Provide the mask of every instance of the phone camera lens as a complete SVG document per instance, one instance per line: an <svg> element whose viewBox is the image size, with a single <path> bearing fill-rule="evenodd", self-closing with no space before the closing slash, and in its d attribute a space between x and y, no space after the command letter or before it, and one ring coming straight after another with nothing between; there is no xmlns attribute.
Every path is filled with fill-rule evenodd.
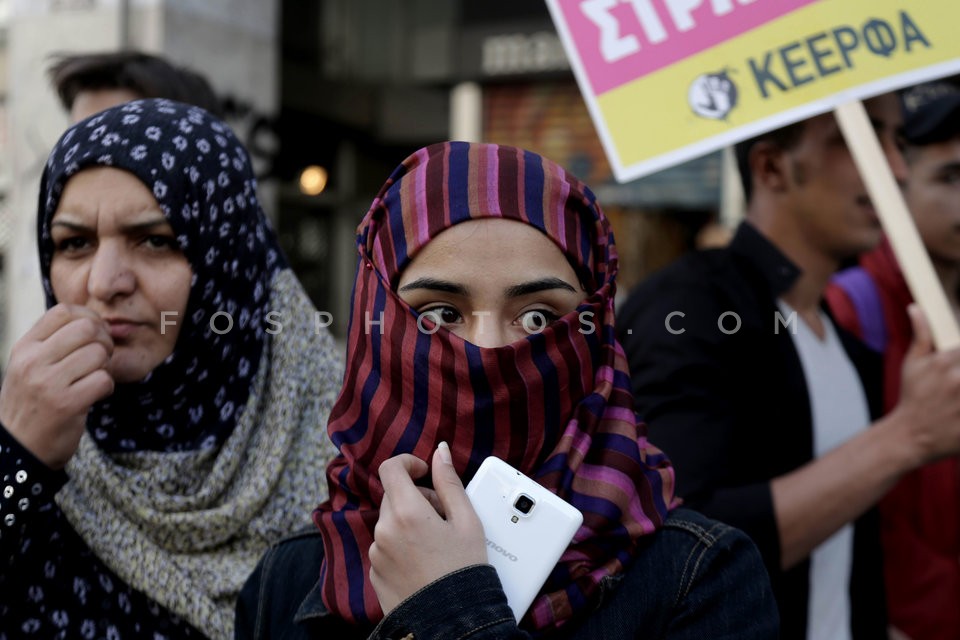
<svg viewBox="0 0 960 640"><path fill-rule="evenodd" d="M525 494L520 494L514 502L514 508L522 514L527 515L531 511L535 504L534 500Z"/></svg>

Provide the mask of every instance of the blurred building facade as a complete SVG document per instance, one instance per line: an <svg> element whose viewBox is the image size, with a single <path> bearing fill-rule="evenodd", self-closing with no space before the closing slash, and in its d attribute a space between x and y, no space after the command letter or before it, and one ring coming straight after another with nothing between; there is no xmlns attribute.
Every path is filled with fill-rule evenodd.
<svg viewBox="0 0 960 640"><path fill-rule="evenodd" d="M0 128L0 243L7 237L3 266L5 278L4 352L42 313L33 235L36 195L43 158L67 123L44 74L51 53L133 47L160 54L204 73L227 102L231 123L254 153L266 203L293 266L320 310L329 312L336 335L344 335L356 259L354 231L381 183L401 160L417 147L452 137L517 145L543 154L564 165L594 188L614 225L621 256L621 292L692 245L692 234L718 211L721 159L719 153L624 185L616 184L543 1L535 0L135 0L0 0L0 109L7 113ZM657 104L638 105L638 117L657 118Z"/></svg>
<svg viewBox="0 0 960 640"><path fill-rule="evenodd" d="M35 214L40 175L47 153L69 123L45 74L53 54L134 48L162 55L205 74L219 94L235 97L237 104L249 105L247 112L275 113L277 105L278 2L266 0L3 0L0 27L0 58L6 68L0 69L5 135L0 134L0 188L6 186L1 205L6 219L6 243L3 248L4 311L2 325L4 363L12 343L34 323L44 310L35 247Z"/></svg>
<svg viewBox="0 0 960 640"><path fill-rule="evenodd" d="M281 184L280 230L305 283L319 293L314 299L335 318L335 332L342 334L355 262L354 230L377 189L395 165L418 146L453 137L511 144L540 152L566 166L595 189L615 227L621 256L621 292L693 245L693 235L708 220L716 217L721 195L721 154L715 154L625 185L616 184L544 2L535 0L325 0L312 2L282 0L280 152L276 174ZM300 168L314 164L329 168L328 189L316 196L303 195L293 184ZM655 101L637 107L638 117L657 118Z"/></svg>
<svg viewBox="0 0 960 640"><path fill-rule="evenodd" d="M0 0L0 344L3 338L7 304L7 290L5 274L6 255L11 242L13 223L9 209L10 173L10 165L8 136L9 124L7 114L7 100L9 84L7 57L7 42L9 17L11 0ZM0 357L5 357L5 351L0 351Z"/></svg>

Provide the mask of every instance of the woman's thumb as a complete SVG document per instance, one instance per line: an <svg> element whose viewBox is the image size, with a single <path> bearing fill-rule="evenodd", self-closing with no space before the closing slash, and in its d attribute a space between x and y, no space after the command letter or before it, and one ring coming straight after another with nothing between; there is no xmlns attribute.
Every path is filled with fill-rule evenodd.
<svg viewBox="0 0 960 640"><path fill-rule="evenodd" d="M448 520L452 519L466 507L472 510L472 506L466 494L462 483L452 463L452 457L449 447L446 442L441 442L434 453L431 466L433 486Z"/></svg>

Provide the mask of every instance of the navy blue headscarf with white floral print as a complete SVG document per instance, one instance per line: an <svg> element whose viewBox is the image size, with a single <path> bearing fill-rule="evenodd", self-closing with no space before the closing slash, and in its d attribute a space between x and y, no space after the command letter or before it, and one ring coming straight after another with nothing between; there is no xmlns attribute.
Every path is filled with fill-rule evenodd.
<svg viewBox="0 0 960 640"><path fill-rule="evenodd" d="M18 637L182 638L187 637L232 638L236 596L265 550L283 536L308 525L326 464L337 453L323 429L341 383L341 369L330 334L315 325L317 311L284 259L259 204L249 156L226 125L201 109L163 100L143 100L112 108L70 127L53 149L43 174L38 215L40 261L48 305L56 304L49 277L53 250L49 226L69 178L91 167L112 167L129 172L152 191L193 271L187 307L172 354L139 383L117 385L113 394L91 407L85 432L64 473L55 473L24 452L16 441L0 439L0 466L30 487L28 494L0 494L0 509L5 519L0 555L9 559L7 575L0 570L0 639Z"/></svg>
<svg viewBox="0 0 960 640"><path fill-rule="evenodd" d="M50 225L67 179L87 167L108 166L131 172L151 190L191 266L193 274L186 316L175 319L182 325L173 353L141 382L118 385L110 397L94 405L88 417L88 430L99 446L106 451L185 451L219 446L229 436L244 405L268 337L263 328L274 273L287 266L256 197L256 185L248 153L227 126L202 109L166 100L140 100L109 109L70 128L51 152L41 182L38 223L39 255L48 308L56 303L49 276L53 250Z"/></svg>
<svg viewBox="0 0 960 640"><path fill-rule="evenodd" d="M193 271L190 292L173 353L141 382L117 385L113 394L90 409L86 431L64 473L55 473L33 458L0 428L0 468L16 480L0 497L0 511L4 516L0 555L10 561L0 575L0 639L20 637L232 638L236 597L264 551L282 537L307 525L327 461L337 453L323 429L343 378L331 336L313 321L318 313L284 259L258 202L250 158L228 126L199 108L163 100L142 100L110 109L70 127L52 151L42 179L38 215L39 253L48 306L56 303L49 278L53 249L49 226L69 177L91 167L112 167L129 172L149 188L170 225Z"/></svg>

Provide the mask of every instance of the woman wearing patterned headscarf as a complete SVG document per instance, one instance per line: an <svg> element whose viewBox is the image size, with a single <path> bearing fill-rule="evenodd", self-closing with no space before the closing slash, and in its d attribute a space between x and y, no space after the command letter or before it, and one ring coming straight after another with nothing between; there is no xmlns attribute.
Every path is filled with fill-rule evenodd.
<svg viewBox="0 0 960 640"><path fill-rule="evenodd" d="M319 637L430 638L496 638L557 635L590 638L679 637L776 637L776 611L759 555L741 532L673 507L673 471L667 458L650 444L634 413L625 359L613 335L613 305L617 260L609 225L588 188L554 163L535 154L506 146L453 142L420 149L395 170L374 201L358 232L359 263L349 333L347 373L327 430L341 453L327 468L330 496L314 513L320 535L283 543L270 551L245 588L238 605L238 637ZM487 564L483 530L461 486L491 454L505 460L578 508L585 520L518 628L493 569Z"/></svg>
<svg viewBox="0 0 960 640"><path fill-rule="evenodd" d="M143 100L110 109L69 128L51 152L41 183L38 220L39 256L49 310L14 347L0 396L0 474L4 478L0 509L0 638L231 638L235 597L263 550L285 534L309 523L310 499L321 484L323 462L336 453L322 429L341 379L328 335L315 329L315 310L289 269L260 207L248 154L228 127L201 109L163 100Z"/></svg>

